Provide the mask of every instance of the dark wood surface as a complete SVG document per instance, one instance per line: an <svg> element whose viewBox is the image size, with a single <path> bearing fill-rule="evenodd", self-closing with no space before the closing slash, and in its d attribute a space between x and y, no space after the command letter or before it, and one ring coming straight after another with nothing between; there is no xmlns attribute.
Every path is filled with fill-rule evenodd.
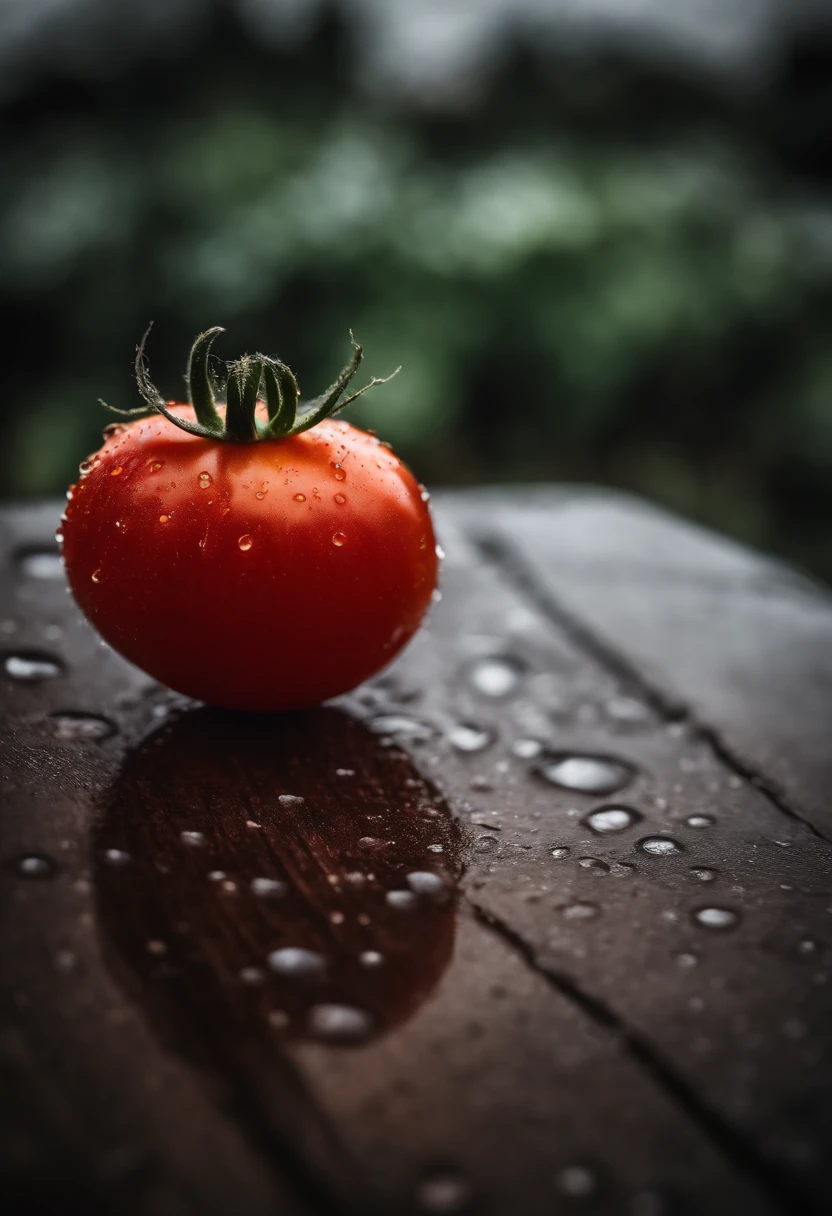
<svg viewBox="0 0 832 1216"><path fill-rule="evenodd" d="M341 1213L601 1213L643 1216L827 1213L832 1207L832 748L832 602L810 579L632 500L595 492L545 490L442 495L434 505L446 558L442 599L414 643L387 673L338 704L282 719L223 714L186 704L133 669L97 640L69 601L51 540L60 506L8 508L1 514L3 697L1 1153L6 1211L42 1213L56 1208L162 1216Z"/></svg>

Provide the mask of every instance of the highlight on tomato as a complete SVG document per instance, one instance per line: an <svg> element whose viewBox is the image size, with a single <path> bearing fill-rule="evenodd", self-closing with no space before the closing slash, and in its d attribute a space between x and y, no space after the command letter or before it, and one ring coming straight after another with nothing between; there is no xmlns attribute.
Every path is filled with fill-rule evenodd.
<svg viewBox="0 0 832 1216"><path fill-rule="evenodd" d="M222 364L210 354L221 328L215 327L196 337L187 367L188 404L164 400L150 379L144 353L147 333L137 349L136 375L144 406L123 413L135 416L106 428L103 447L81 465L79 481L71 487L59 537L71 590L84 615L114 649L170 689L216 706L243 710L272 711L306 707L350 690L386 666L416 632L435 593L438 567L437 548L425 491L384 441L334 416L380 379L345 397L363 353L355 341L351 360L325 394L302 403L294 374L281 360L256 353Z"/></svg>

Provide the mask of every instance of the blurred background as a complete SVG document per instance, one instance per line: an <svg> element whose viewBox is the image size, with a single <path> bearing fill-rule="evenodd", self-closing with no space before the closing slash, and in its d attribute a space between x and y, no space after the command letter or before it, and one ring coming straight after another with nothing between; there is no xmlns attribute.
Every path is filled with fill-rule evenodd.
<svg viewBox="0 0 832 1216"><path fill-rule="evenodd" d="M365 346L367 375L404 367L392 384L364 397L352 418L380 431L429 485L564 480L621 486L832 578L832 7L826 0L177 0L0 0L0 308L5 354L0 410L0 494L17 497L61 494L108 421L96 398L127 408L139 404L130 373L135 344L152 318L151 370L165 395L180 396L185 355L195 332L218 323L230 329L217 350L228 357L259 347L292 363L308 396L321 391L348 357L350 325Z"/></svg>

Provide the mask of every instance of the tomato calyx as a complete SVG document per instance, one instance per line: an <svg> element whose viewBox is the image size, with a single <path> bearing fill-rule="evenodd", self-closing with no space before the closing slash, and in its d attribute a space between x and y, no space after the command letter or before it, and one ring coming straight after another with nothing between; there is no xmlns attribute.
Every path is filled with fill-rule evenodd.
<svg viewBox="0 0 832 1216"><path fill-rule="evenodd" d="M354 354L333 383L323 394L309 401L301 402L297 381L291 369L279 359L262 354L244 355L234 361L220 361L211 355L211 346L224 327L214 327L197 336L191 349L186 374L188 400L194 411L194 422L173 411L150 378L145 351L152 324L137 347L135 369L138 388L145 405L125 411L100 402L112 412L129 416L147 416L157 412L186 432L205 438L242 443L287 437L307 430L349 405L370 388L388 382L400 369L383 378L373 377L365 386L348 396L344 395L363 358L363 350L349 331ZM265 399L267 420L258 417L257 405ZM217 395L225 398L225 414L217 409Z"/></svg>

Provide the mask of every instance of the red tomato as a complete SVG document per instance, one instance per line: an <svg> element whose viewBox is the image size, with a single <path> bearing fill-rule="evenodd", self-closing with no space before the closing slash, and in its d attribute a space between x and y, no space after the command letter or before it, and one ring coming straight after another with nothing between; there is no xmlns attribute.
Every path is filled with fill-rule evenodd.
<svg viewBox="0 0 832 1216"><path fill-rule="evenodd" d="M82 610L109 645L161 682L188 696L228 708L271 711L308 706L349 690L386 665L416 631L431 600L437 577L436 545L428 508L415 478L385 444L344 421L328 418L302 433L254 442L228 442L185 432L159 414L115 428L71 490L63 527L63 550L71 591ZM191 406L168 406L179 418L194 419Z"/></svg>

